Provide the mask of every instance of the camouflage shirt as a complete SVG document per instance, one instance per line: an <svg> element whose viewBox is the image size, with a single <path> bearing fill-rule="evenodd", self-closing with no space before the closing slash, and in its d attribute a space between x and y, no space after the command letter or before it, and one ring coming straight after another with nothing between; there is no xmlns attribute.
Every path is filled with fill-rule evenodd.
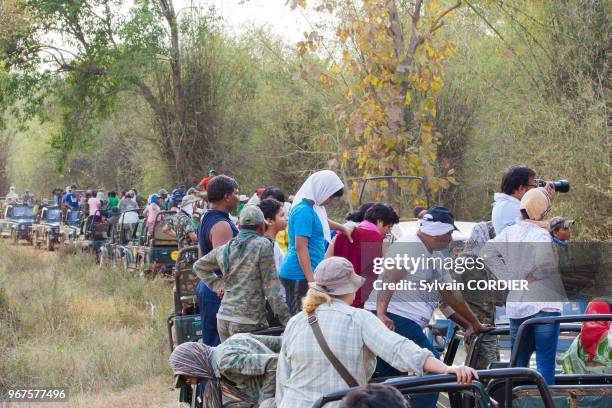
<svg viewBox="0 0 612 408"><path fill-rule="evenodd" d="M189 233L193 233L197 234L196 229L193 224L191 217L183 211L179 211L179 212L173 215L166 220L166 225L170 226L175 233L177 237L178 248L181 249L187 246L197 244L188 237Z"/></svg>
<svg viewBox="0 0 612 408"><path fill-rule="evenodd" d="M266 336L241 333L231 337L213 349L211 360L217 375L233 382L239 390L260 401L274 397L275 393L276 373L277 362L282 343L282 336Z"/></svg>
<svg viewBox="0 0 612 408"><path fill-rule="evenodd" d="M291 317L287 305L281 296L279 279L274 260L273 242L251 230L243 230L225 245L215 248L195 263L193 269L196 274L211 290L218 292L223 289L224 293L217 316L220 319L237 323L252 324L267 324L266 311L266 300L268 301L274 313L284 325ZM221 270L222 276L216 275L215 270Z"/></svg>

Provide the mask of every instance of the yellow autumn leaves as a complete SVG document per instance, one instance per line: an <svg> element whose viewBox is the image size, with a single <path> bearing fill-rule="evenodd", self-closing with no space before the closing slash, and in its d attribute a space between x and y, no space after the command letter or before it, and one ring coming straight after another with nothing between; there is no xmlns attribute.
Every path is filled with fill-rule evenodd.
<svg viewBox="0 0 612 408"><path fill-rule="evenodd" d="M335 2L336 8L330 7L327 0L312 1L313 5L328 14L333 14L333 20L338 22L335 33L340 49L341 58L330 63L329 68L316 73L321 84L331 89L343 88L340 93L344 100L335 107L336 119L347 129L338 161L348 175L425 175L432 191L447 187L456 182L449 173L450 180L437 178L437 146L441 137L435 128L437 98L443 90L444 61L456 53L453 45L441 39L436 30L429 30L438 15L444 12L442 3L436 0L425 1L425 10L421 10L415 21L408 14L400 15L401 10L395 0L364 0L359 3L347 0ZM305 40L297 46L302 55L317 49L323 38L305 33Z"/></svg>

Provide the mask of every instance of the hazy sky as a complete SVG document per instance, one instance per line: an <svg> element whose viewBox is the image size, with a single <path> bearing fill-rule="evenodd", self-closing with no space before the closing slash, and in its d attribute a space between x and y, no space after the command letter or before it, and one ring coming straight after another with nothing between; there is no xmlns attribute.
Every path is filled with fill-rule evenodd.
<svg viewBox="0 0 612 408"><path fill-rule="evenodd" d="M239 32L248 26L266 27L275 34L281 35L290 41L296 42L302 38L304 31L309 31L309 25L302 16L299 10L293 10L287 5L285 0L175 0L175 8L177 11L186 6L191 4L198 5L214 5L232 30Z"/></svg>

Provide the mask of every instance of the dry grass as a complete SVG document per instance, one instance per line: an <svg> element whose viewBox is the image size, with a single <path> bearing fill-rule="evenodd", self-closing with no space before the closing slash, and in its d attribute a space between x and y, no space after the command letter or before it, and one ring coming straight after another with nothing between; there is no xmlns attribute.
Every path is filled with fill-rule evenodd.
<svg viewBox="0 0 612 408"><path fill-rule="evenodd" d="M168 398L171 375L167 361L169 353L165 322L172 304L171 285L161 279L145 280L117 269L97 267L90 256L82 254L69 254L62 252L52 254L23 247L8 246L0 241L0 388L15 386L69 386L72 400L71 406L164 406L177 398ZM159 400L161 405L143 402L148 400ZM100 401L98 405L92 405L92 401Z"/></svg>

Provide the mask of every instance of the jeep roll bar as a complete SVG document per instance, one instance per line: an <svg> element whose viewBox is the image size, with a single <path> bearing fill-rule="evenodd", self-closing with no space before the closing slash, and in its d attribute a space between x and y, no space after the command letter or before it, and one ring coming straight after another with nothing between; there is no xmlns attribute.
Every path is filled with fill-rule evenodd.
<svg viewBox="0 0 612 408"><path fill-rule="evenodd" d="M499 335L502 336L509 336L509 326L503 326L496 326L493 330L486 332L480 333L473 341L473 346L470 352L472 354L468 354L468 359L465 364L472 367L476 364L478 354L472 351L478 350L483 340L487 336ZM580 324L563 323L559 326L561 327L561 332L578 332L582 329Z"/></svg>
<svg viewBox="0 0 612 408"><path fill-rule="evenodd" d="M542 375L533 369L521 367L485 370L476 371L481 380L488 380L501 377L516 379L524 379L532 381L537 386L545 408L554 408L553 400L547 385ZM414 377L402 377L385 381L384 384L393 386L403 393L409 393L414 387L419 392L423 392L424 386L439 384L447 385L452 389L457 389L456 384L456 376L451 374L439 374L435 375L430 375ZM346 394L361 387L353 387L325 395L317 400L312 408L319 408L330 402L340 401Z"/></svg>
<svg viewBox="0 0 612 408"><path fill-rule="evenodd" d="M361 187L359 198L359 205L361 205L363 197L365 191L365 187L368 181L397 179L404 180L418 180L420 183L425 194L427 206L428 209L431 205L431 195L429 190L426 185L424 177L420 176L373 176L371 177L367 177L363 179L363 183Z"/></svg>
<svg viewBox="0 0 612 408"><path fill-rule="evenodd" d="M514 346L511 353L510 362L510 367L515 367L518 359L518 351L522 341L526 334L527 328L538 324L565 323L572 323L588 321L608 321L612 320L612 314L591 314L587 315L554 316L539 317L533 318L527 320L520 325L517 334ZM512 399L512 381L507 379L505 386L505 398L506 404L509 404Z"/></svg>

